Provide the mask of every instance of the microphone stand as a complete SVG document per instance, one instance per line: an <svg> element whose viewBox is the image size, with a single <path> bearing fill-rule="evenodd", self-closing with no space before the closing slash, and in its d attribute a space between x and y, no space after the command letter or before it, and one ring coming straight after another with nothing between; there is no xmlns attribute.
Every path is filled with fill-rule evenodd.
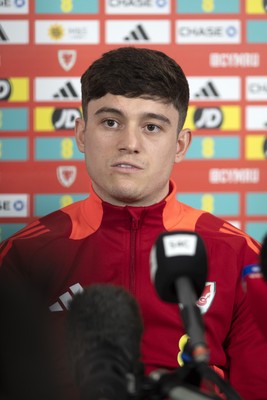
<svg viewBox="0 0 267 400"><path fill-rule="evenodd" d="M145 378L142 383L139 392L139 397L134 398L137 400L162 400L166 399L175 400L220 400L223 398L219 394L224 395L224 400L242 400L241 398L228 382L221 377L208 365L209 356L209 350L204 338L204 324L199 310L194 301L192 309L192 297L185 294L182 300L184 307L181 311L184 315L182 317L186 323L187 333L193 333L193 343L190 337L183 350L182 358L184 362L183 366L176 369L172 372L166 371L153 371L150 376ZM197 332L194 332L194 327L198 327ZM179 281L183 284L188 284L188 279L187 283ZM217 389L217 394L215 394L215 386ZM212 386L212 391L208 388ZM197 307L197 313L194 307ZM203 384L205 382L205 390ZM182 292L187 294L187 291Z"/></svg>
<svg viewBox="0 0 267 400"><path fill-rule="evenodd" d="M225 400L242 400L241 398L230 385L229 383L222 378L211 368L204 362L197 362L193 360L192 361L176 369L172 372L164 371L155 371L143 381L141 393L136 399L141 400L161 400L165 399L176 400L220 400L223 398L218 394L212 393L208 390L200 387L203 380L213 386L217 386L218 393L223 394Z"/></svg>

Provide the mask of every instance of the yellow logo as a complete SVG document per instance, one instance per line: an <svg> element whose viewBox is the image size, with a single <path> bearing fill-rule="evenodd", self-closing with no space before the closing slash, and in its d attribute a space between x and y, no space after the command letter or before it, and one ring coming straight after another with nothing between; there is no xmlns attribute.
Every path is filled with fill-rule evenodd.
<svg viewBox="0 0 267 400"><path fill-rule="evenodd" d="M64 31L63 26L58 24L55 24L50 26L49 31L48 33L50 37L54 40L61 40L64 35Z"/></svg>
<svg viewBox="0 0 267 400"><path fill-rule="evenodd" d="M27 78L10 78L6 79L0 79L0 101L21 102L28 101L29 99L29 79Z"/></svg>
<svg viewBox="0 0 267 400"><path fill-rule="evenodd" d="M212 106L202 107L190 106L188 110L187 118L185 122L185 126L191 129L219 129L224 131L227 130L240 130L241 126L241 111L239 106Z"/></svg>
<svg viewBox="0 0 267 400"><path fill-rule="evenodd" d="M263 14L267 13L267 2L264 0L246 0L246 13L249 14Z"/></svg>
<svg viewBox="0 0 267 400"><path fill-rule="evenodd" d="M81 117L82 113L81 108L70 108L40 107L36 107L34 110L34 129L37 131L44 131L67 130L74 130L75 126L75 120L79 117Z"/></svg>
<svg viewBox="0 0 267 400"><path fill-rule="evenodd" d="M265 156L265 144L267 141L267 137L264 135L247 135L245 139L245 156L247 160L265 160L267 156L266 154Z"/></svg>

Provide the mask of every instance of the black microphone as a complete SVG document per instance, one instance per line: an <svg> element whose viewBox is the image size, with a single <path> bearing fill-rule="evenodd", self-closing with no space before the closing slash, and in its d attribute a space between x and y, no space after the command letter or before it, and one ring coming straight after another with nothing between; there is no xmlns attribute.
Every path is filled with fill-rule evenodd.
<svg viewBox="0 0 267 400"><path fill-rule="evenodd" d="M194 360L201 362L207 362L209 357L206 343L204 337L204 326L200 311L196 304L197 300L201 295L205 286L207 274L207 255L203 240L197 233L188 231L173 231L160 234L151 250L150 263L151 261L151 276L157 292L160 298L164 301L172 303L179 303L181 315L186 332L190 338L190 346Z"/></svg>
<svg viewBox="0 0 267 400"><path fill-rule="evenodd" d="M67 318L67 332L68 346L71 365L80 394L81 400L124 400L128 398L129 393L134 393L136 389L135 377L141 374L140 350L143 327L139 306L133 296L122 287L109 284L96 284L86 288L83 292L76 294L70 303Z"/></svg>

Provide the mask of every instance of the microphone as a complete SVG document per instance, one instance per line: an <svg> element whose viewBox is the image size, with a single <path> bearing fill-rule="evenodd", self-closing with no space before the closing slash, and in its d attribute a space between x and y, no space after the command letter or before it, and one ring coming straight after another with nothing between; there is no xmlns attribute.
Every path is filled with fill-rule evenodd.
<svg viewBox="0 0 267 400"><path fill-rule="evenodd" d="M140 373L142 364L139 362L140 356L141 339L143 331L143 325L139 307L133 296L122 287L109 284L96 284L85 288L83 292L76 294L70 303L67 318L67 337L70 362L80 394L81 400L126 400L130 393L134 393L136 389L135 377Z"/></svg>
<svg viewBox="0 0 267 400"><path fill-rule="evenodd" d="M13 400L23 399L32 400L63 400L63 394L57 381L56 370L53 361L52 353L53 349L52 343L53 341L52 332L49 326L48 310L45 303L39 294L32 285L23 281L15 282L7 281L0 279L0 368L1 372L0 377L0 399Z"/></svg>
<svg viewBox="0 0 267 400"><path fill-rule="evenodd" d="M205 286L207 274L207 256L205 246L201 238L197 233L188 231L174 231L161 233L152 248L150 257L151 271L151 277L160 298L164 301L172 303L179 303L181 316L186 332L190 338L190 346L194 360L198 362L207 362L209 357L208 350L204 337L204 326L200 311L196 304L197 300L201 295Z"/></svg>
<svg viewBox="0 0 267 400"><path fill-rule="evenodd" d="M267 234L264 238L259 258L260 262L260 265L254 264L244 267L242 274L243 287L247 294L249 304L252 310L255 319L257 324L263 335L267 338L267 320L265 316L267 315L267 260Z"/></svg>

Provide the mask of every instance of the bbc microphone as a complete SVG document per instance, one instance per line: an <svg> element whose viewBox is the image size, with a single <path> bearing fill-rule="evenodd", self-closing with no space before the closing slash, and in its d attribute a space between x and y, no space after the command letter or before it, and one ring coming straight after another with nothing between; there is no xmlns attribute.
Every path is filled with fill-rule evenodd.
<svg viewBox="0 0 267 400"><path fill-rule="evenodd" d="M127 400L130 393L134 393L136 389L135 384L135 378L141 373L140 350L143 325L138 304L131 294L121 287L108 284L96 284L85 288L83 292L76 294L70 303L67 318L67 335L70 361L75 380L79 391L81 400Z"/></svg>
<svg viewBox="0 0 267 400"><path fill-rule="evenodd" d="M200 311L196 304L204 289L206 281L208 268L207 256L205 246L203 241L197 233L189 231L175 231L161 233L152 248L150 257L151 273L151 277L159 297L165 302L178 303L180 308L180 312L186 333L189 335L192 355L194 360L198 362L208 362L209 358L209 354L204 335L204 325Z"/></svg>

